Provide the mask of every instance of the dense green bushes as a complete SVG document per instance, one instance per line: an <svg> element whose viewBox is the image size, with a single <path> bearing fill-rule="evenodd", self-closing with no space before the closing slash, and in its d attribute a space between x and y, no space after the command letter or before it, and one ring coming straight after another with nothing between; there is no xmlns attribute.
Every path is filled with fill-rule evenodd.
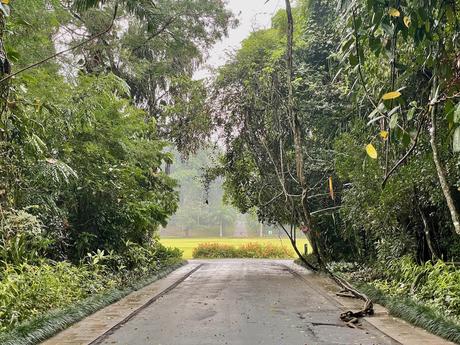
<svg viewBox="0 0 460 345"><path fill-rule="evenodd" d="M102 270L96 271L87 265L75 266L66 262L60 262L55 264L43 263L38 266L26 264L5 267L2 273L0 284L0 330L4 331L23 321L55 308L63 307L91 295L102 291L117 284L115 279L107 275Z"/></svg>
<svg viewBox="0 0 460 345"><path fill-rule="evenodd" d="M270 244L263 244L254 242L245 244L238 247L231 245L215 243L204 243L199 245L193 250L193 258L284 258L289 256L283 248L282 246L277 246Z"/></svg>
<svg viewBox="0 0 460 345"><path fill-rule="evenodd" d="M129 242L122 254L106 253L100 250L87 256L81 264L75 265L68 262L54 262L44 259L34 264L24 263L17 265L5 264L0 269L0 332L14 328L17 324L57 308L67 307L73 303L114 288L123 287L138 279L151 275L166 266L174 265L181 261L181 252L176 249L167 249L159 243L142 247Z"/></svg>
<svg viewBox="0 0 460 345"><path fill-rule="evenodd" d="M411 256L406 255L402 257L389 260L384 264L378 261L372 266L365 266L349 263L334 263L328 266L334 271L343 274L352 282L359 284L364 283L375 288L383 294L390 298L400 298L404 297L423 304L441 313L445 316L455 317L460 323L460 267L453 263L440 260L434 262L428 262L421 264L417 263Z"/></svg>
<svg viewBox="0 0 460 345"><path fill-rule="evenodd" d="M454 342L460 343L460 267L453 263L440 260L435 262L417 263L412 256L407 255L401 258L394 258L389 260L384 264L378 260L371 266L364 266L356 263L338 262L330 263L329 268L336 273L344 276L351 283L375 302L383 305L389 310L390 314L403 319L413 324Z"/></svg>
<svg viewBox="0 0 460 345"><path fill-rule="evenodd" d="M391 296L407 296L438 308L448 315L459 317L460 313L460 268L451 263L439 260L435 263L428 262L420 265L415 262L411 257L407 256L400 259L395 259L388 262L386 266L379 269L379 272L383 272L382 277L371 282L371 284Z"/></svg>

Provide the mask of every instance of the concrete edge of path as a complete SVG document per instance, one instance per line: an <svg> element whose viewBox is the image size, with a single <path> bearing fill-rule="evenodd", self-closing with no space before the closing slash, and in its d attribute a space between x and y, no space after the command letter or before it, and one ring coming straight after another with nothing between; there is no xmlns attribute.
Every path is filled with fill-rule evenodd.
<svg viewBox="0 0 460 345"><path fill-rule="evenodd" d="M391 316L386 308L378 304L374 304L375 315L364 318L364 322L379 330L381 332L403 345L454 345L456 344L433 334L421 328L412 325L401 319ZM335 301L337 305L343 309L343 311L360 309L362 305L361 301L355 299L337 296L336 294L340 289L329 277L309 274L308 279L303 279L309 285L308 280L312 279L312 283L316 285L317 289L321 289L327 298ZM287 267L300 274L311 273L309 270L293 262Z"/></svg>
<svg viewBox="0 0 460 345"><path fill-rule="evenodd" d="M49 339L41 343L41 345L95 345L104 339L104 338L127 322L142 310L173 289L203 265L199 263L189 263L174 271L165 277L139 290L135 291L118 301L100 310L80 321Z"/></svg>

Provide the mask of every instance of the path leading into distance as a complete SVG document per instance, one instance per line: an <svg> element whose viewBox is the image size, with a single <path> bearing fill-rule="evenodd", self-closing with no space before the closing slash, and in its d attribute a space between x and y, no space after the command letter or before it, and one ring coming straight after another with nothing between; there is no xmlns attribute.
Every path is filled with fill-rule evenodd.
<svg viewBox="0 0 460 345"><path fill-rule="evenodd" d="M170 275L130 295L124 299L90 316L42 344L43 345L227 345L346 345L350 344L375 345L401 344L408 345L442 345L453 344L389 316L384 308L376 305L376 316L364 319L361 328L351 329L339 320L340 313L351 309L356 310L362 306L361 302L350 298L339 298L335 294L339 289L328 279L312 273L288 260L191 260L189 264L177 270Z"/></svg>

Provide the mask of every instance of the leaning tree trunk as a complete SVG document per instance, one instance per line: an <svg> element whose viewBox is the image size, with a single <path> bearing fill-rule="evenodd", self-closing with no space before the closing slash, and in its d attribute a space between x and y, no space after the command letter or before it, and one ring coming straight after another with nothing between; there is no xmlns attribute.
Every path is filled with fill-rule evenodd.
<svg viewBox="0 0 460 345"><path fill-rule="evenodd" d="M7 110L9 87L9 81L4 81L0 83L0 124L1 128L0 133L0 161L7 162L11 149L8 143L9 139L8 126L8 117ZM6 26L6 18L4 14L0 12L0 80L11 73L11 68L4 46L4 37ZM8 199L8 192L11 191L10 174L8 170L8 166L6 164L0 168L0 212L7 207Z"/></svg>
<svg viewBox="0 0 460 345"><path fill-rule="evenodd" d="M313 253L317 259L318 263L322 266L322 262L317 243L318 235L313 229L312 218L308 205L308 184L304 172L304 164L302 138L300 122L296 112L294 110L294 102L292 82L293 72L293 45L294 23L290 1L291 0L285 0L288 27L287 28L287 76L288 98L287 106L288 118L293 135L295 151L296 174L301 190L301 211L299 215L302 223L301 226L307 230L302 232L311 234L311 238Z"/></svg>
<svg viewBox="0 0 460 345"><path fill-rule="evenodd" d="M437 128L436 119L436 112L437 108L436 104L431 106L431 119L430 138L430 142L433 156L433 160L435 164L438 177L451 217L454 228L456 234L460 235L460 218L457 210L452 196L450 190L447 180L445 171L440 159L438 149L436 143L436 132ZM435 76L432 87L432 99L436 98L437 83L437 79Z"/></svg>

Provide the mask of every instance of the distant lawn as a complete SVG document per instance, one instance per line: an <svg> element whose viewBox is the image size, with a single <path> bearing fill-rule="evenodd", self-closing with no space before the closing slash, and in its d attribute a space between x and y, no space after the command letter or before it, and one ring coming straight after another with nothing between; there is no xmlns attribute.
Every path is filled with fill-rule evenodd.
<svg viewBox="0 0 460 345"><path fill-rule="evenodd" d="M184 259L191 259L192 257L193 249L201 243L216 243L227 244L237 246L251 242L257 242L267 244L269 243L276 246L283 246L286 253L286 258L297 258L297 257L288 239L270 238L213 238L163 238L159 241L167 247L176 247L182 250ZM297 246L302 254L304 251L304 245L308 241L305 239L297 239Z"/></svg>

